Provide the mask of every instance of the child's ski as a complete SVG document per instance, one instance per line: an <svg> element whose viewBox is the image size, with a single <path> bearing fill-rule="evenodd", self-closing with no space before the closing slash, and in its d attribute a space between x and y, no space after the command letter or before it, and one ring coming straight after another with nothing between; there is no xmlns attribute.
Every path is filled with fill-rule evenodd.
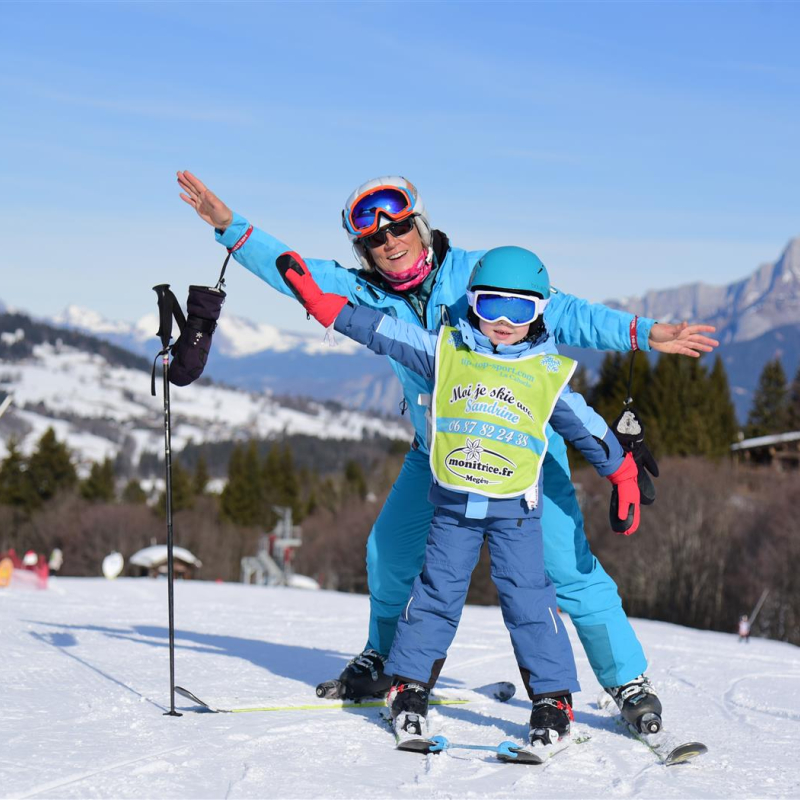
<svg viewBox="0 0 800 800"><path fill-rule="evenodd" d="M551 757L563 751L573 743L581 743L590 737L586 737L574 740L567 737L557 742L549 745L533 747L529 745L522 745L509 741L502 742L497 748L497 758L504 763L514 763L530 765L542 765Z"/></svg>
<svg viewBox="0 0 800 800"><path fill-rule="evenodd" d="M443 736L437 735L428 737L417 737L398 741L396 749L411 751L426 754L433 754L456 749L462 749L487 751L495 754L499 760L505 763L513 763L529 765L540 765L546 762L551 757L564 750L571 744L582 744L590 740L590 736L581 736L574 739L567 739L551 746L534 748L512 741L504 741L497 745L488 745L453 743Z"/></svg>
<svg viewBox="0 0 800 800"><path fill-rule="evenodd" d="M639 731L620 716L616 705L610 696L604 692L599 698L597 704L600 709L605 711L614 718L617 725L643 744L666 766L670 766L691 760L708 752L707 746L700 742L683 739L663 729L656 734L646 734Z"/></svg>

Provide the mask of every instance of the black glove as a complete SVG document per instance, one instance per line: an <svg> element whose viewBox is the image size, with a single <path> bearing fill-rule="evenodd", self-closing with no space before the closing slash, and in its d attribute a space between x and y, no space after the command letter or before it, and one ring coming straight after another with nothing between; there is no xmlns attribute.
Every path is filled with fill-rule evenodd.
<svg viewBox="0 0 800 800"><path fill-rule="evenodd" d="M632 406L627 406L610 426L620 443L624 451L632 454L638 468L638 482L640 493L640 501L642 505L652 504L655 500L655 487L648 472L654 477L658 477L659 473L658 466L652 454L644 441L644 424Z"/></svg>
<svg viewBox="0 0 800 800"><path fill-rule="evenodd" d="M187 304L187 315L186 322L178 339L171 348L173 357L169 370L169 382L177 386L188 385L200 377L205 367L212 339L226 294L222 289L203 286L190 286Z"/></svg>

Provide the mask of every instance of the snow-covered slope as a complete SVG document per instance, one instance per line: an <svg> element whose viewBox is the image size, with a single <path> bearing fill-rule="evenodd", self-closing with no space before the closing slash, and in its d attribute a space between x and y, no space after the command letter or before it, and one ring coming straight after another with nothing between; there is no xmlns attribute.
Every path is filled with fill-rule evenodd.
<svg viewBox="0 0 800 800"><path fill-rule="evenodd" d="M147 579L59 579L45 591L0 588L0 628L3 632L3 713L0 783L3 797L238 798L648 798L784 798L800 796L800 769L796 755L800 742L800 649L759 638L741 646L734 635L698 631L656 622L633 621L651 662L650 673L664 702L666 727L706 742L710 752L699 761L665 769L644 746L626 736L594 706L599 688L570 626L584 692L575 696L576 730L592 738L554 757L543 767L505 766L483 751L457 750L426 756L394 751L392 737L375 709L326 710L313 694L316 682L337 675L346 658L363 647L368 611L366 596L195 582L176 584L176 682L220 707L318 705L321 709L213 715L196 713L189 701L178 698L179 719L162 716L169 704L166 582ZM505 678L523 692L499 608L468 607L438 686L450 693ZM504 705L487 699L431 712L432 727L455 742L493 744L525 736L529 705L521 696Z"/></svg>
<svg viewBox="0 0 800 800"><path fill-rule="evenodd" d="M207 377L252 391L269 391L335 401L352 408L394 413L403 394L387 359L376 357L364 347L340 335L335 336L333 347L317 323L310 323L308 333L286 332L270 324L253 322L225 312L221 316L206 370ZM152 356L156 350L154 335L159 326L156 314L147 314L133 324L105 319L92 310L70 305L51 323L95 336L140 355Z"/></svg>
<svg viewBox="0 0 800 800"><path fill-rule="evenodd" d="M102 355L63 345L47 343L35 345L30 358L1 363L0 389L14 394L14 404L0 423L4 434L0 443L0 458L7 452L6 442L13 433L21 438L21 450L28 453L50 425L84 463L115 457L121 450L135 463L143 452L163 453L163 406L160 369L157 373L157 397L150 394L150 373L109 363ZM319 403L278 401L269 395L218 386L195 384L188 387L171 387L172 445L177 452L190 441L200 442L301 433L329 439L359 439L372 435L410 439L409 429L399 420L388 420L357 411L333 410Z"/></svg>

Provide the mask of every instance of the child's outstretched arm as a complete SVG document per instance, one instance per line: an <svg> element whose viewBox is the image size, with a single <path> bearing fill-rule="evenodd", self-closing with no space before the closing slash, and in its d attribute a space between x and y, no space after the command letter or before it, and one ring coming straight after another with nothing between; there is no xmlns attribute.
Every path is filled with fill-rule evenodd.
<svg viewBox="0 0 800 800"><path fill-rule="evenodd" d="M575 445L602 476L607 477L614 486L612 494L610 515L612 530L629 535L637 530L639 522L640 495L637 480L638 469L631 453L625 454L616 437L601 417L588 405L580 394L574 392L567 386L557 402L549 422L558 433Z"/></svg>
<svg viewBox="0 0 800 800"><path fill-rule="evenodd" d="M433 380L436 335L419 327L390 317L375 309L361 306L355 307L344 296L322 292L300 256L293 252L285 252L276 259L276 267L286 283L310 315L327 328L333 325L335 330L365 345L375 353L388 356L429 380Z"/></svg>

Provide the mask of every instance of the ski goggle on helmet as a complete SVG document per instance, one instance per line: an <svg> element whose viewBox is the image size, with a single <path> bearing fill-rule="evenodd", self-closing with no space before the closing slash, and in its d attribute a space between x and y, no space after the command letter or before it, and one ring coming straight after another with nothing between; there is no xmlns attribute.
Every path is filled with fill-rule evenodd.
<svg viewBox="0 0 800 800"><path fill-rule="evenodd" d="M550 287L549 276L543 263L533 252L517 247L509 246L491 249L477 262L470 278L467 294L468 303L479 319L491 323L503 320L515 326L533 323L543 314L550 297Z"/></svg>
<svg viewBox="0 0 800 800"><path fill-rule="evenodd" d="M397 177L389 177L370 181L354 193L348 200L342 213L343 225L351 237L360 240L373 234L384 224L388 222L396 223L417 214L424 214L424 209L421 204L415 187L403 178Z"/></svg>

